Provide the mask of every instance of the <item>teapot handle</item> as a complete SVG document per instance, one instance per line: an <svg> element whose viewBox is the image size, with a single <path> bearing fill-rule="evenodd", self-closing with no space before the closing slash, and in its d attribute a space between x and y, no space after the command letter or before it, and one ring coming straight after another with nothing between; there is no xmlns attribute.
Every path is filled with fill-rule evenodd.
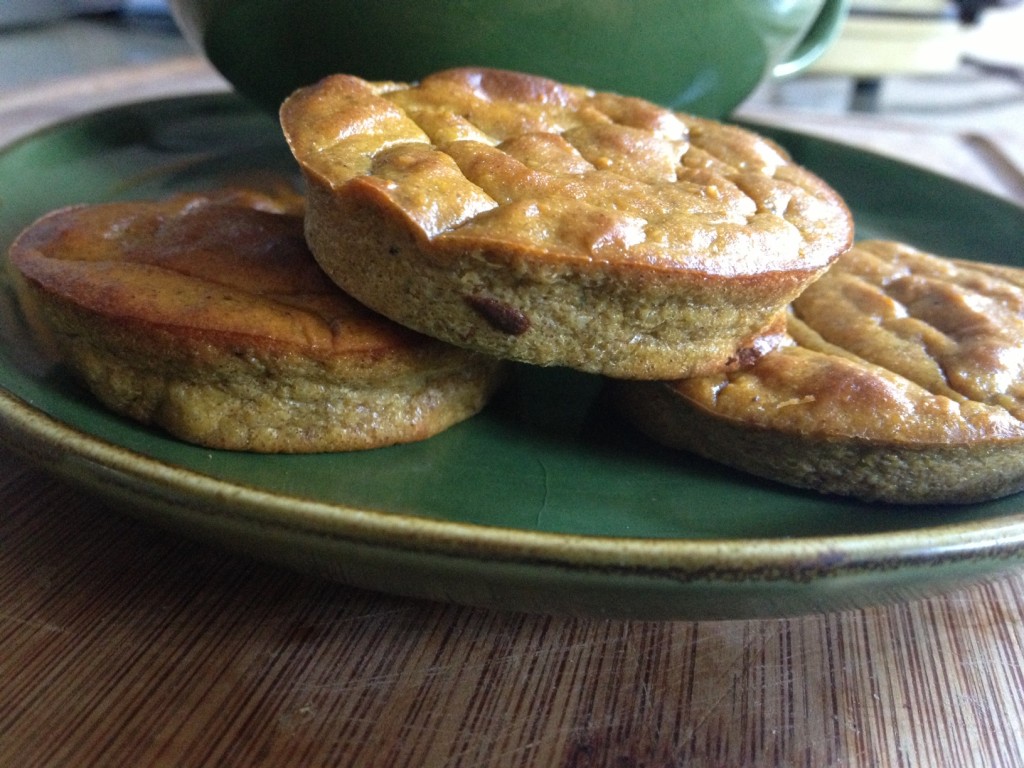
<svg viewBox="0 0 1024 768"><path fill-rule="evenodd" d="M826 0L819 14L801 42L794 49L785 60L775 65L771 73L776 77L785 77L798 73L814 62L828 49L838 36L849 11L850 0Z"/></svg>

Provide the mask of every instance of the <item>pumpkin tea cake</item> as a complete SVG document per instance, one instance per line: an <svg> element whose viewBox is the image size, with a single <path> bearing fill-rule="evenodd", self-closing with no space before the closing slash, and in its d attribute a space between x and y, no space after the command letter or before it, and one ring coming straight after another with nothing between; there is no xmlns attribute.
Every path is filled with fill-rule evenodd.
<svg viewBox="0 0 1024 768"><path fill-rule="evenodd" d="M974 502L1008 494L1024 488L1024 269L945 259L895 242L869 241L856 245L791 305L788 342L741 371L664 383L622 383L617 391L626 413L648 434L669 446L687 449L751 473L801 487L873 500L906 503Z"/></svg>
<svg viewBox="0 0 1024 768"><path fill-rule="evenodd" d="M836 193L767 140L743 129L671 112L648 102L508 71L466 68L439 72L415 84L368 81L339 74L297 91L283 103L280 114L284 134L307 182L306 237L315 256L332 279L365 304L400 323L443 340L498 356L540 365L562 365L615 377L658 379L709 372L766 351L785 306L847 249L853 236L849 211Z"/></svg>
<svg viewBox="0 0 1024 768"><path fill-rule="evenodd" d="M181 439L211 447L260 452L306 452L364 449L426 438L479 411L495 385L499 365L494 360L409 331L359 305L325 277L306 247L302 231L301 197L222 190L211 195L185 195L158 202L129 202L73 207L49 213L25 230L11 247L10 258L23 306L55 351L107 407L142 422L160 426Z"/></svg>

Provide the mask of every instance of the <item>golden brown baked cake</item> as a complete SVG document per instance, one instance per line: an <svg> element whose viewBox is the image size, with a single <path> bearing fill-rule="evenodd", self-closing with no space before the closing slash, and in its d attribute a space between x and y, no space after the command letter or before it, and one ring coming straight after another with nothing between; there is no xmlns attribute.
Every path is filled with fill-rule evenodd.
<svg viewBox="0 0 1024 768"><path fill-rule="evenodd" d="M105 405L142 422L159 425L177 437L210 447L263 452L306 452L363 449L426 438L479 411L496 383L496 361L409 331L359 305L324 276L304 244L298 195L290 199L248 192L223 192L210 195L189 195L158 202L130 202L68 208L46 215L23 232L12 246L9 257L27 313L41 321L53 347Z"/></svg>
<svg viewBox="0 0 1024 768"><path fill-rule="evenodd" d="M784 307L850 245L852 230L849 212L839 196L818 178L794 164L778 146L745 130L670 112L647 102L507 71L460 68L435 74L415 85L367 82L353 76L334 76L296 92L281 107L283 131L308 183L307 237L316 258L335 281L365 304L409 327L459 345L534 364L567 366L616 377L657 379L717 370L772 343L760 334L778 320Z"/></svg>
<svg viewBox="0 0 1024 768"><path fill-rule="evenodd" d="M972 502L1009 494L1024 487L1024 270L945 259L894 242L872 241L858 244L792 304L789 342L742 371L665 383L628 383L618 389L627 413L646 432L669 446L684 448L744 470L793 485L872 500L908 503Z"/></svg>

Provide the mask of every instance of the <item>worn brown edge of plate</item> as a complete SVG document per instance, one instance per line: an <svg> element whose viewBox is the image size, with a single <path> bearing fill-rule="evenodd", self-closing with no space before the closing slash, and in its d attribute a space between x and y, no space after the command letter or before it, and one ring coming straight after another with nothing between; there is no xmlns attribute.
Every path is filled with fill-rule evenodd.
<svg viewBox="0 0 1024 768"><path fill-rule="evenodd" d="M492 608L620 618L752 618L851 608L934 594L1008 569L1024 561L1024 515L902 532L806 538L700 540L688 539L645 539L548 533L436 520L324 503L229 483L146 457L76 430L0 389L0 431L12 449L50 473L96 493L129 514L257 558L361 587L410 596Z"/></svg>

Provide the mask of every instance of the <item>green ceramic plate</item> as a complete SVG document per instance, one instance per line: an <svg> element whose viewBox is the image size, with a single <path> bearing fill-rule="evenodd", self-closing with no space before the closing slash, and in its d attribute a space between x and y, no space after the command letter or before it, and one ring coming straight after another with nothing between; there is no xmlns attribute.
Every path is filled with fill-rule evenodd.
<svg viewBox="0 0 1024 768"><path fill-rule="evenodd" d="M499 608L627 617L698 618L769 616L844 608L926 594L1013 567L1024 559L1024 496L954 509L873 506L795 491L655 447L618 422L602 401L601 380L562 370L517 368L512 384L485 413L426 442L363 453L304 456L264 456L212 451L187 445L109 414L59 370L38 358L7 283L0 303L0 433L9 444L64 478L105 496L137 515L217 544L367 588ZM266 178L297 175L274 120L231 96L220 95L140 104L88 116L32 136L0 152L0 241L5 245L37 215L63 204L156 196L226 183L261 184ZM1024 210L940 177L865 153L806 136L776 133L774 137L840 189L855 212L861 237L894 237L951 255L1020 263Z"/></svg>

